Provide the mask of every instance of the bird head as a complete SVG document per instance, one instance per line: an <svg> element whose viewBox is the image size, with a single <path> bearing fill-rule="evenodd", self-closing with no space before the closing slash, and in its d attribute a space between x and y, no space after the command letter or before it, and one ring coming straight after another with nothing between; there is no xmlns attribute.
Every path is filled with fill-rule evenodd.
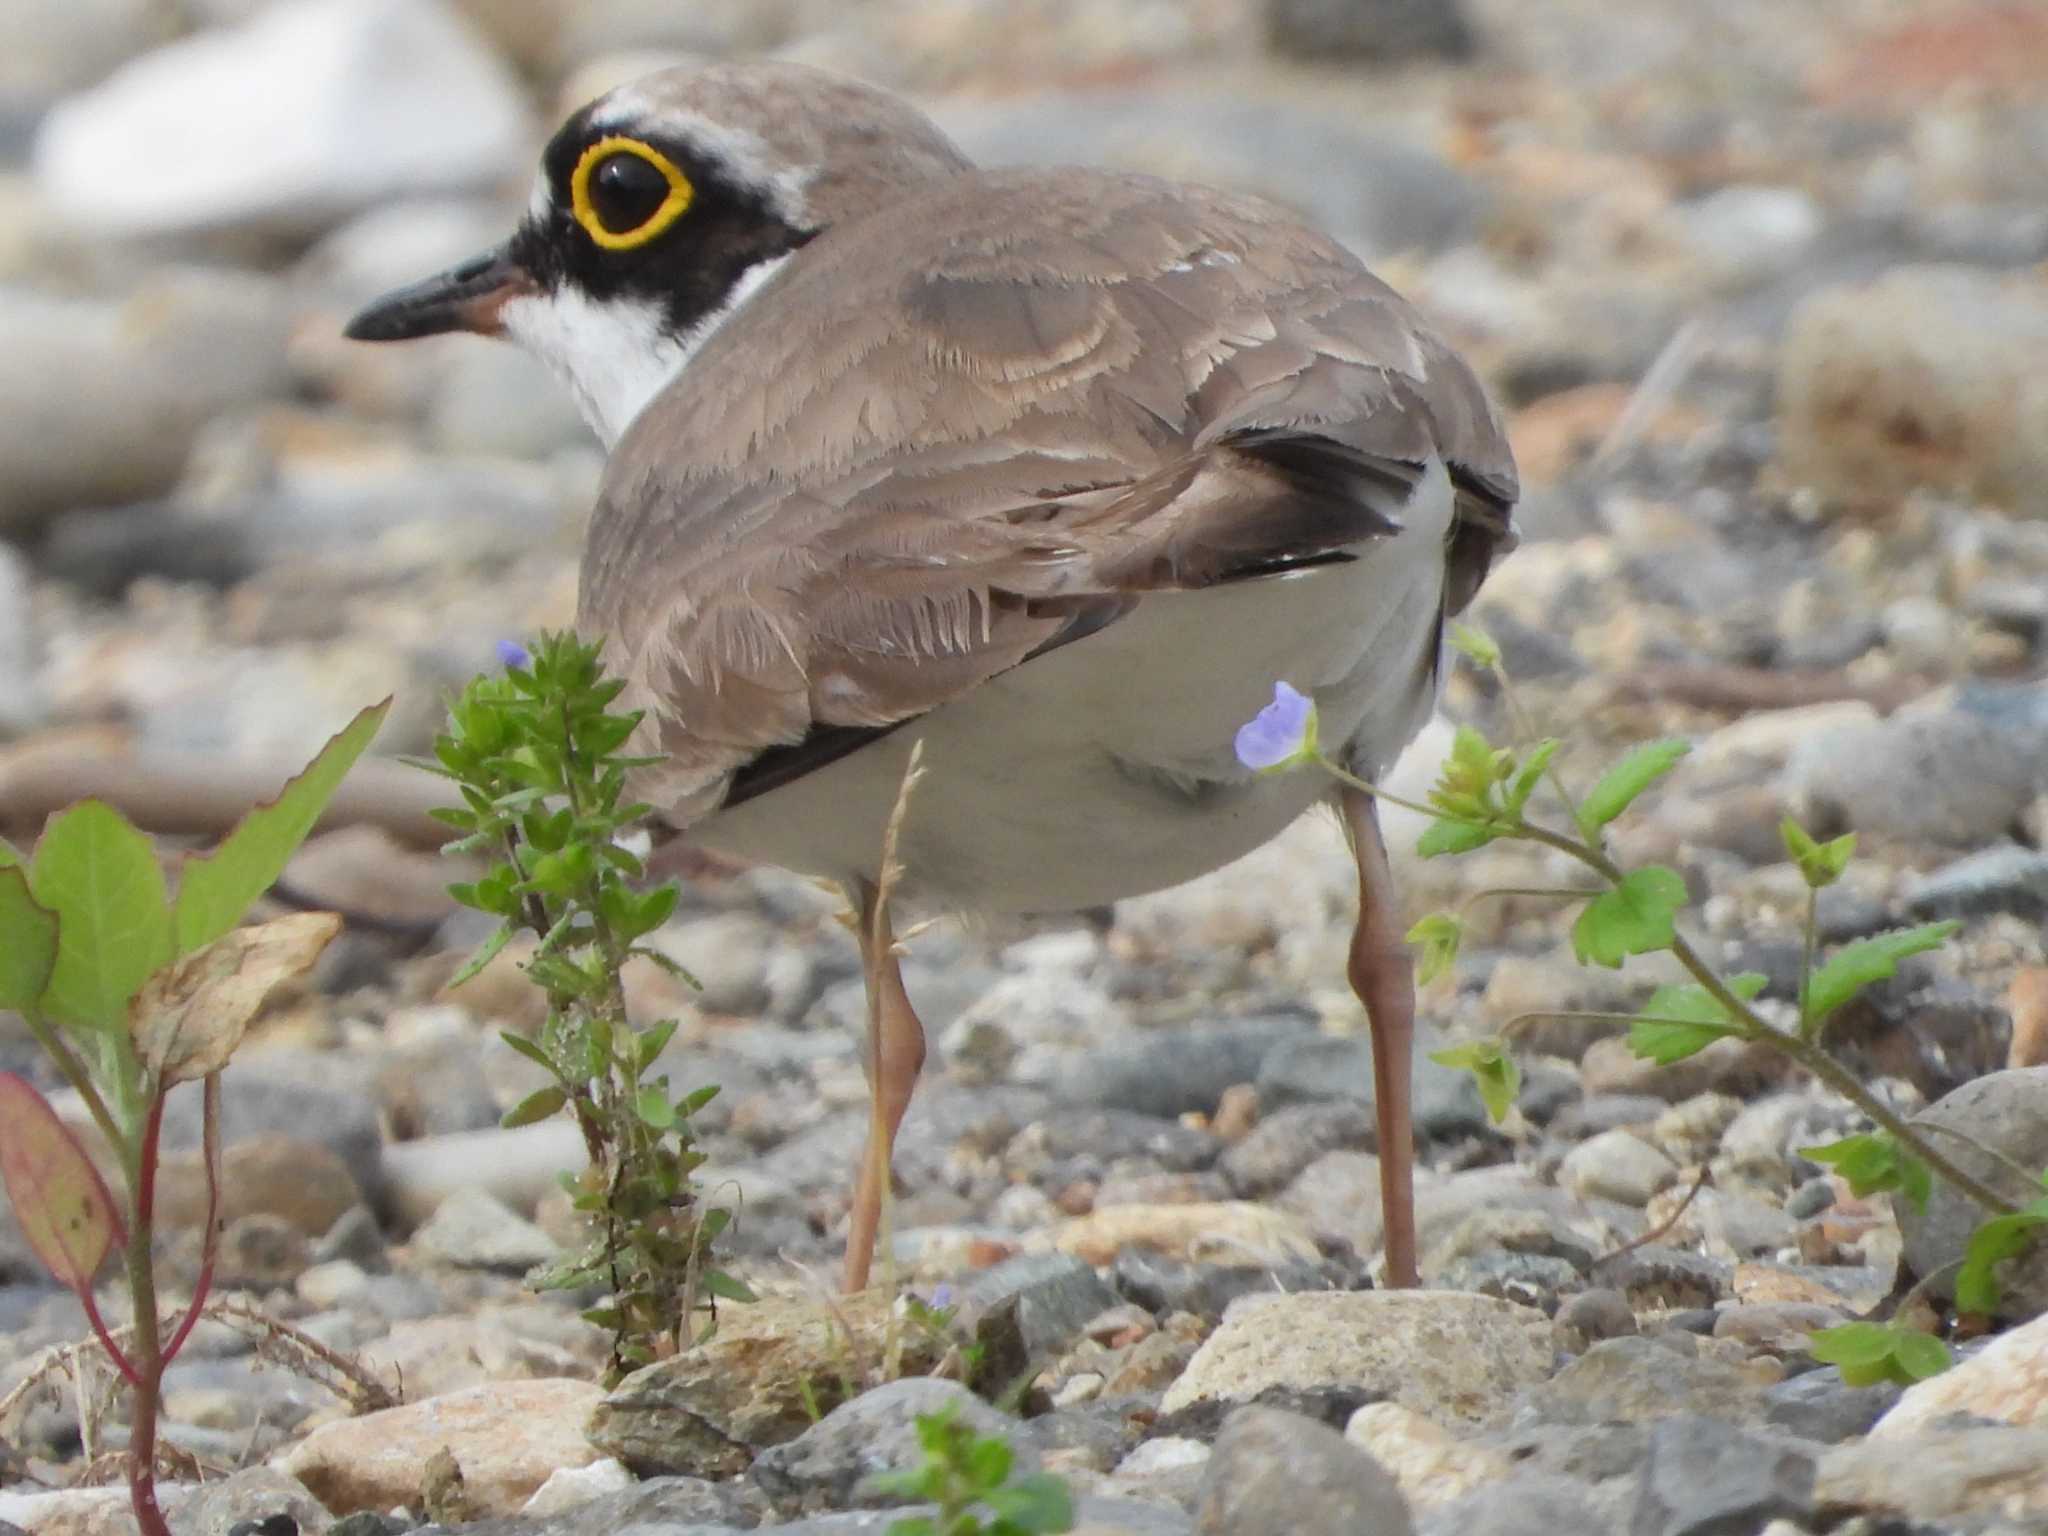
<svg viewBox="0 0 2048 1536"><path fill-rule="evenodd" d="M896 197L969 164L926 117L888 92L804 66L759 62L663 71L617 89L572 115L546 146L524 218L503 244L434 276L379 297L348 322L346 335L363 341L392 341L461 331L507 337L537 356L566 383L598 437L614 444L640 409L684 368L704 341L773 277L793 253L835 223L864 217Z"/></svg>

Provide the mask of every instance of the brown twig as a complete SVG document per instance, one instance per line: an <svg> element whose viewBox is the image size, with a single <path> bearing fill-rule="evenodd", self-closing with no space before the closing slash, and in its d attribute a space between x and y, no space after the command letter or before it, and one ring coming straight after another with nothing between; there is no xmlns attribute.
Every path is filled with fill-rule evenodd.
<svg viewBox="0 0 2048 1536"><path fill-rule="evenodd" d="M1666 1219L1646 1231L1592 1260L1595 1266L1610 1262L1662 1238L1674 1228L1698 1195L1711 1181L1711 1165L1703 1163L1691 1187Z"/></svg>
<svg viewBox="0 0 2048 1536"><path fill-rule="evenodd" d="M252 804L270 800L300 765L273 765L190 755L141 755L110 741L105 731L34 740L0 754L0 821L10 830L31 837L49 815L83 798L97 798L118 809L139 826L151 832L218 837L237 825ZM451 834L427 812L450 803L450 792L436 775L387 759L365 759L357 763L328 804L319 824L322 829L351 824L371 824L416 849L437 850Z"/></svg>

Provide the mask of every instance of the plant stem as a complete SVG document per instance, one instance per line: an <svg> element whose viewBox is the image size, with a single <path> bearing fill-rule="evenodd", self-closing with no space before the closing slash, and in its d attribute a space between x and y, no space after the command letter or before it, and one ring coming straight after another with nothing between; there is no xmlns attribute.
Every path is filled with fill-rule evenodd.
<svg viewBox="0 0 2048 1536"><path fill-rule="evenodd" d="M1737 995L1682 934L1674 934L1670 952L1739 1025L1743 1037L1771 1044L1852 1103L1958 1191L1993 1213L2010 1214L2018 1208L1931 1147L1903 1118L1821 1048L1797 1034L1774 1027ZM1602 853L1544 827L1525 822L1515 831L1564 853L1595 870L1615 886L1623 882L1623 871Z"/></svg>
<svg viewBox="0 0 2048 1536"><path fill-rule="evenodd" d="M154 1084L144 1125L132 1151L130 1174L133 1209L124 1256L130 1293L138 1378L133 1385L128 1469L131 1506L144 1536L171 1536L155 1492L155 1460L158 1412L163 1368L152 1253L154 1190L164 1094Z"/></svg>
<svg viewBox="0 0 2048 1536"><path fill-rule="evenodd" d="M1818 888L1809 887L1804 922L1802 963L1798 993L1799 1017L1798 1033L1803 1040L1812 1041L1816 1034L1816 1022L1811 1015L1810 995L1817 941L1817 916Z"/></svg>
<svg viewBox="0 0 2048 1536"><path fill-rule="evenodd" d="M220 1198L219 1073L208 1074L203 1081L202 1157L207 1195L201 1260L189 1306L161 1353L165 1366L175 1359L201 1314L209 1292L217 1259Z"/></svg>

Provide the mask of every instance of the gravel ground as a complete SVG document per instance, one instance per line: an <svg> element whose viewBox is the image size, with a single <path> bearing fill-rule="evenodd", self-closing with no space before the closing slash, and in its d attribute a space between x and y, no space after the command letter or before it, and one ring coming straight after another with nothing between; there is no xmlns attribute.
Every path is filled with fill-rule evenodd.
<svg viewBox="0 0 2048 1536"><path fill-rule="evenodd" d="M2048 281L2048 10L1992 0L1681 3L1172 0L727 0L684 7L647 0L17 0L27 21L0 77L0 825L30 837L45 800L95 774L187 789L298 759L366 700L396 694L382 754L423 749L447 695L507 637L570 618L576 545L601 458L547 378L510 350L464 340L371 350L338 337L353 304L496 238L522 201L532 152L561 107L669 52L781 51L911 91L984 161L1096 159L1256 188L1303 207L1436 315L1504 400L1527 483L1526 539L1476 605L1539 728L1569 733L1562 773L1582 784L1629 742L1679 734L1693 752L1615 833L1618 851L1683 873L1697 943L1792 1006L1804 889L1777 841L1780 817L1862 834L1857 866L1820 908L1827 944L1942 915L1963 931L1837 1016L1836 1051L1898 1108L1960 1126L2034 1167L2048 1161ZM724 1085L702 1122L711 1185L740 1204L730 1252L765 1300L725 1311L714 1343L604 1393L605 1337L520 1281L569 1231L552 1174L578 1155L563 1127L496 1128L534 1073L497 1035L538 1021L514 954L459 991L444 985L476 932L401 804L309 844L287 883L353 916L307 988L272 1008L226 1078L229 1202L221 1281L253 1309L358 1363L399 1405L354 1417L302 1351L259 1323L204 1325L166 1383L167 1437L208 1479L168 1493L181 1532L287 1513L307 1532L397 1532L429 1519L488 1533L885 1530L864 1476L912 1454L911 1418L949 1400L1074 1486L1085 1530L1114 1533L2015 1532L2048 1528L2048 1260L2023 1261L1953 1372L1913 1388L1850 1387L1808 1353L1808 1331L1868 1313L1957 1256L1969 1209L1858 1198L1797 1150L1860 1126L1853 1107L1793 1070L1733 1047L1653 1068L1600 1020L1518 1023L1522 1103L1496 1127L1461 1074L1418 1069L1423 1293L1371 1290L1380 1233L1364 1018L1341 982L1352 889L1336 827L1313 817L1237 867L1083 921L926 931L905 966L935 1048L900 1144L887 1288L852 1303L828 1295L864 1113L858 964L831 897L778 872L696 867L661 944L705 989L635 972L634 1008L682 1018L666 1064L679 1083ZM1579 969L1555 903L1517 895L1468 906L1465 953L1422 1000L1432 1045L1486 1036L1529 1014L1633 1009L1669 968ZM129 1530L121 1493L70 1486L122 1424L67 1387L27 1393L0 1430L0 1533ZM0 1395L86 1327L0 1218ZM1570 878L1557 859L1512 847L1423 863L1396 819L1396 868L1413 913ZM930 1376L951 1346L891 1303L947 1288L963 1333L1032 1375L1021 1422ZM172 1108L164 1263L188 1280L197 1254L197 1105ZM1423 789L1456 721L1510 735L1507 702L1462 671L1395 786ZM0 1014L0 1067L50 1081L26 1030Z"/></svg>

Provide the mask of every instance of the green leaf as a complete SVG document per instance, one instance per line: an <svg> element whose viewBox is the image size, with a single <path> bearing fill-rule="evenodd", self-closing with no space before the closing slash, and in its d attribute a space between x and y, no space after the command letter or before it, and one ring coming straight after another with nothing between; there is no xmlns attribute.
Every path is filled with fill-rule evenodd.
<svg viewBox="0 0 2048 1536"><path fill-rule="evenodd" d="M1996 1266L2025 1252L2035 1240L2039 1228L2048 1224L2048 1198L2035 1202L2017 1212L1994 1217L1980 1224L1970 1239L1954 1285L1958 1311L1990 1315L1998 1312L2002 1293L1996 1274Z"/></svg>
<svg viewBox="0 0 2048 1536"><path fill-rule="evenodd" d="M1691 747L1682 739L1668 738L1636 746L1604 774L1582 802L1578 812L1579 827L1589 840L1596 839L1599 830L1615 819L1656 780L1669 772Z"/></svg>
<svg viewBox="0 0 2048 1536"><path fill-rule="evenodd" d="M702 1279L703 1288L711 1295L740 1304L751 1304L758 1300L757 1295L742 1282L722 1270L710 1269L704 1272Z"/></svg>
<svg viewBox="0 0 2048 1536"><path fill-rule="evenodd" d="M1452 647L1482 668L1491 669L1499 667L1502 659L1498 644L1482 630L1454 621L1448 627L1448 639Z"/></svg>
<svg viewBox="0 0 2048 1536"><path fill-rule="evenodd" d="M635 1097L635 1111L642 1122L656 1130L668 1130L676 1124L676 1109L663 1084L645 1084L640 1087Z"/></svg>
<svg viewBox="0 0 2048 1536"><path fill-rule="evenodd" d="M1014 1462L1014 1453L1008 1443L996 1436L980 1436L973 1440L966 1453L964 1471L978 1488L988 1490L999 1488L1009 1478Z"/></svg>
<svg viewBox="0 0 2048 1536"><path fill-rule="evenodd" d="M1962 926L1958 920L1946 920L1870 937L1843 947L1810 977L1806 994L1806 1012L1810 1023L1817 1024L1856 996L1866 986L1895 975L1899 961L1912 955L1937 948Z"/></svg>
<svg viewBox="0 0 2048 1536"><path fill-rule="evenodd" d="M1425 858L1468 852L1486 845L1502 834L1490 827L1473 822L1441 817L1424 830L1416 845L1417 855Z"/></svg>
<svg viewBox="0 0 2048 1536"><path fill-rule="evenodd" d="M1845 834L1824 844L1817 842L1789 816L1781 822L1781 837L1789 855L1799 868L1809 888L1817 890L1832 884L1839 879L1853 856L1857 839L1854 833Z"/></svg>
<svg viewBox="0 0 2048 1536"><path fill-rule="evenodd" d="M1560 748L1561 742L1556 738L1545 738L1537 743L1521 763L1507 784L1505 802L1509 813L1520 816L1552 759Z"/></svg>
<svg viewBox="0 0 2048 1536"><path fill-rule="evenodd" d="M984 1496L988 1507L1019 1530L1034 1536L1054 1536L1071 1530L1074 1522L1071 1492L1064 1480L1050 1473L1035 1473Z"/></svg>
<svg viewBox="0 0 2048 1536"><path fill-rule="evenodd" d="M194 950L220 937L239 923L251 904L269 889L318 821L348 771L381 727L391 704L388 700L364 710L327 743L301 773L287 782L274 800L250 810L213 852L187 862L182 875L176 903L176 947L182 952Z"/></svg>
<svg viewBox="0 0 2048 1536"><path fill-rule="evenodd" d="M14 861L0 862L0 1008L24 1013L36 1007L49 981L58 956L58 917L33 899L27 874Z"/></svg>
<svg viewBox="0 0 2048 1536"><path fill-rule="evenodd" d="M510 1049L555 1074L558 1070L553 1060L539 1044L528 1038L511 1031L499 1031L499 1038Z"/></svg>
<svg viewBox="0 0 2048 1536"><path fill-rule="evenodd" d="M1579 962L1617 968L1627 956L1667 949L1675 936L1675 914L1687 901L1687 889L1681 876L1665 866L1653 865L1628 873L1616 887L1591 899L1571 930L1574 950Z"/></svg>
<svg viewBox="0 0 2048 1536"><path fill-rule="evenodd" d="M1846 1137L1831 1143L1798 1149L1801 1156L1832 1168L1849 1183L1852 1193L1860 1198L1873 1193L1901 1192L1923 1209L1931 1188L1931 1173L1922 1161L1904 1149L1888 1131L1874 1131Z"/></svg>
<svg viewBox="0 0 2048 1536"><path fill-rule="evenodd" d="M95 1029L125 1028L127 1004L149 975L173 956L173 930L164 877L148 838L106 804L87 799L49 820L37 847L30 880L33 899L59 919L56 959L40 1003L43 1011L71 1025Z"/></svg>
<svg viewBox="0 0 2048 1536"><path fill-rule="evenodd" d="M668 1018L658 1022L639 1035L633 1046L635 1069L644 1072L659 1056L674 1034L679 1022L676 1018Z"/></svg>
<svg viewBox="0 0 2048 1536"><path fill-rule="evenodd" d="M461 985L477 976L505 947L515 933L514 924L505 921L489 936L454 974L446 985L451 988Z"/></svg>
<svg viewBox="0 0 2048 1536"><path fill-rule="evenodd" d="M1733 1015L1701 985L1665 985L1655 991L1629 1029L1629 1047L1636 1056L1664 1066L1689 1057L1722 1037L1741 1034L1742 1028ZM1768 980L1761 973L1742 973L1727 979L1729 989L1745 1001L1758 996Z"/></svg>
<svg viewBox="0 0 2048 1536"><path fill-rule="evenodd" d="M1429 1059L1437 1064L1470 1072L1491 1118L1497 1123L1504 1121L1518 1094L1521 1081L1518 1065L1497 1038L1468 1042L1430 1053Z"/></svg>
<svg viewBox="0 0 2048 1536"><path fill-rule="evenodd" d="M1817 1361L1838 1366L1846 1386L1861 1387L1898 1379L1894 1365L1899 1333L1883 1323L1853 1322L1812 1333L1809 1337L1809 1350Z"/></svg>
<svg viewBox="0 0 2048 1536"><path fill-rule="evenodd" d="M1928 1379L1945 1371L1953 1364L1953 1357L1947 1345L1934 1335L1914 1329L1899 1327L1891 1358L1904 1376L1913 1381Z"/></svg>
<svg viewBox="0 0 2048 1536"><path fill-rule="evenodd" d="M550 1084L529 1095L502 1116L501 1125L507 1128L523 1126L546 1119L559 1111L567 1101L567 1095L561 1084Z"/></svg>
<svg viewBox="0 0 2048 1536"><path fill-rule="evenodd" d="M1408 930L1404 937L1405 942L1419 947L1422 951L1415 978L1417 985L1427 985L1450 969L1458 953L1462 932L1459 920L1448 913L1435 913L1421 919Z"/></svg>
<svg viewBox="0 0 2048 1536"><path fill-rule="evenodd" d="M113 1248L121 1241L124 1223L95 1166L74 1135L35 1088L17 1074L0 1071L0 1174L22 1233L31 1248L60 1283L76 1291L86 1290Z"/></svg>

